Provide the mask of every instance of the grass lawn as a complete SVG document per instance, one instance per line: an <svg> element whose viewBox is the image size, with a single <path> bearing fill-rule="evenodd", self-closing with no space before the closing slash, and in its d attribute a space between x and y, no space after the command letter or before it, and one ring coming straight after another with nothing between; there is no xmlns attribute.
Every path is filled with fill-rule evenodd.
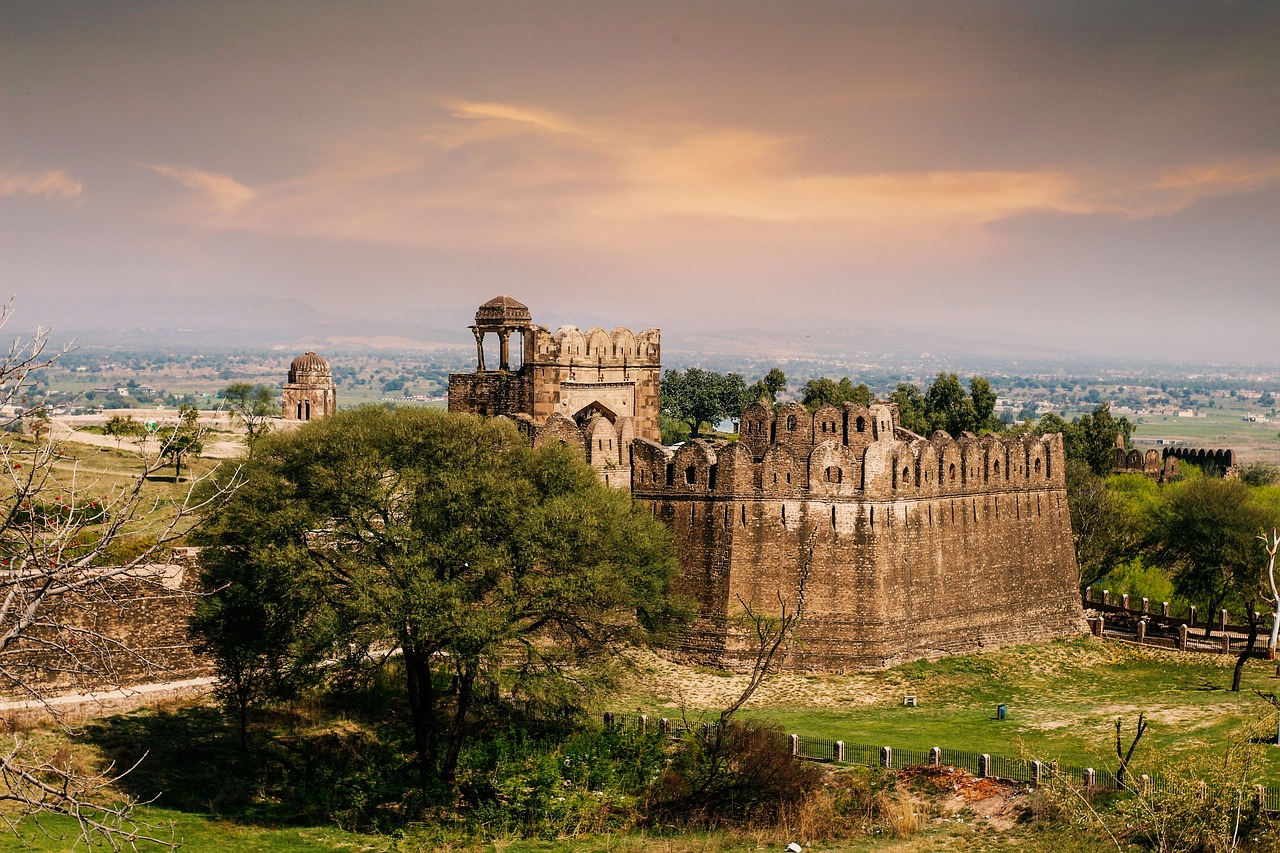
<svg viewBox="0 0 1280 853"><path fill-rule="evenodd" d="M1277 711L1253 692L1280 692L1275 665L1255 660L1248 663L1241 693L1229 692L1234 657L1163 652L1090 637L902 665L882 672L789 678L790 688L763 690L746 713L778 722L788 732L860 744L926 750L930 747L1059 761L1076 766L1114 767L1115 720L1131 733L1140 711L1152 722L1134 758L1150 765L1170 756L1186 758L1219 752L1248 725L1262 722L1274 736ZM655 717L703 716L717 706L698 707L686 702L636 693L628 698ZM1263 783L1280 787L1280 746L1267 752ZM726 695L735 681L709 673L703 677L723 681ZM916 695L917 707L903 706L903 695ZM1007 705L1007 719L995 719L998 704Z"/></svg>

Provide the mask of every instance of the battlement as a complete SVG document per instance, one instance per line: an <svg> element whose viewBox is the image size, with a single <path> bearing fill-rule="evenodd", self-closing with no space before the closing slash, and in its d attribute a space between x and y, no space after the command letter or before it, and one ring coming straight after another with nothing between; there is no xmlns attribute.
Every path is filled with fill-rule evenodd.
<svg viewBox="0 0 1280 853"><path fill-rule="evenodd" d="M888 406L846 406L843 413L833 407L820 408L810 423L784 409L777 419L785 425L795 422L795 428L785 431L784 440L754 446L745 440L729 443L694 440L674 450L641 438L632 443L633 488L637 497L653 499L675 496L734 496L888 500L968 496L1065 488L1065 458L1061 434L1008 437L991 434L980 439L966 432L957 439L940 430L929 438L898 439L906 431L894 430ZM850 437L835 414L852 414L855 431ZM805 441L785 440L807 431ZM855 430L860 418L863 422L863 432Z"/></svg>
<svg viewBox="0 0 1280 853"><path fill-rule="evenodd" d="M628 327L617 327L608 332L598 327L593 327L584 332L573 325L563 325L553 333L545 326L532 326L527 345L524 363L590 367L660 366L660 330L653 328L647 329L636 335Z"/></svg>

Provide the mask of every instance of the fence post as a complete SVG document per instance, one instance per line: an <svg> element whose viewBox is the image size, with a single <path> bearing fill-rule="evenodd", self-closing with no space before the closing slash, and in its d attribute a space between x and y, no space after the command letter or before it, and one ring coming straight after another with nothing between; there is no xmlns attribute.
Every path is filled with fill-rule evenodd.
<svg viewBox="0 0 1280 853"><path fill-rule="evenodd" d="M1222 651L1225 655L1230 653L1230 636L1224 633L1222 637Z"/></svg>
<svg viewBox="0 0 1280 853"><path fill-rule="evenodd" d="M1085 594L1085 603L1094 603L1094 588L1091 586L1086 589Z"/></svg>
<svg viewBox="0 0 1280 853"><path fill-rule="evenodd" d="M1124 592L1121 596L1121 607L1128 612L1129 608L1129 594Z"/></svg>
<svg viewBox="0 0 1280 853"><path fill-rule="evenodd" d="M1264 809L1266 804L1266 790L1264 786L1260 784L1254 786L1254 792L1257 805L1260 809Z"/></svg>
<svg viewBox="0 0 1280 853"><path fill-rule="evenodd" d="M846 763L846 746L843 740L837 740L834 745L834 761L841 763Z"/></svg>
<svg viewBox="0 0 1280 853"><path fill-rule="evenodd" d="M934 746L936 747L931 748L929 755L930 755L929 762L931 766L941 766L941 748Z"/></svg>
<svg viewBox="0 0 1280 853"><path fill-rule="evenodd" d="M1091 767L1089 768L1085 768L1082 774L1082 781L1085 787L1096 787L1096 771Z"/></svg>
<svg viewBox="0 0 1280 853"><path fill-rule="evenodd" d="M1137 644L1144 644L1145 640L1147 622L1145 618L1140 620L1137 626Z"/></svg>
<svg viewBox="0 0 1280 853"><path fill-rule="evenodd" d="M1178 649L1181 651L1187 651L1188 637L1189 630L1187 624L1182 624L1178 626Z"/></svg>
<svg viewBox="0 0 1280 853"><path fill-rule="evenodd" d="M603 720L605 728L612 728L614 724L614 714L611 712L605 712L603 716Z"/></svg>
<svg viewBox="0 0 1280 853"><path fill-rule="evenodd" d="M1043 763L1038 760L1033 760L1032 765L1032 783L1037 786L1043 785L1044 767Z"/></svg>
<svg viewBox="0 0 1280 853"><path fill-rule="evenodd" d="M645 734L647 730L648 716L645 714L641 714L639 717L639 730L641 734Z"/></svg>
<svg viewBox="0 0 1280 853"><path fill-rule="evenodd" d="M1102 603L1105 605L1110 605L1110 591L1104 589L1102 595Z"/></svg>
<svg viewBox="0 0 1280 853"><path fill-rule="evenodd" d="M800 756L800 737L796 734L791 734L789 737L789 745L791 754L794 758Z"/></svg>
<svg viewBox="0 0 1280 853"><path fill-rule="evenodd" d="M705 740L710 740L712 732L712 723L702 723L703 736Z"/></svg>
<svg viewBox="0 0 1280 853"><path fill-rule="evenodd" d="M880 766L884 768L892 768L892 748L887 746L881 748L880 755Z"/></svg>
<svg viewBox="0 0 1280 853"><path fill-rule="evenodd" d="M671 721L667 718L660 718L660 732L664 734L670 734L671 730Z"/></svg>
<svg viewBox="0 0 1280 853"><path fill-rule="evenodd" d="M979 778L988 778L991 774L991 755L984 753L979 756Z"/></svg>
<svg viewBox="0 0 1280 853"><path fill-rule="evenodd" d="M1166 601L1162 602L1161 611L1162 618L1168 618L1170 615L1170 603Z"/></svg>
<svg viewBox="0 0 1280 853"><path fill-rule="evenodd" d="M1149 795L1151 792L1151 777L1147 774L1142 774L1139 778L1139 792L1143 795Z"/></svg>
<svg viewBox="0 0 1280 853"><path fill-rule="evenodd" d="M1189 607L1188 614L1188 626L1194 629L1195 625L1197 612L1197 608L1193 605Z"/></svg>
<svg viewBox="0 0 1280 853"><path fill-rule="evenodd" d="M1149 600L1146 596L1141 599L1141 612L1144 616L1149 614Z"/></svg>
<svg viewBox="0 0 1280 853"><path fill-rule="evenodd" d="M1220 617L1221 621L1221 630L1225 632L1227 630L1229 615L1228 610L1224 608L1221 611Z"/></svg>
<svg viewBox="0 0 1280 853"><path fill-rule="evenodd" d="M1196 799L1201 802L1205 801L1207 799L1208 795L1207 783L1202 780L1200 780L1195 783L1196 793Z"/></svg>

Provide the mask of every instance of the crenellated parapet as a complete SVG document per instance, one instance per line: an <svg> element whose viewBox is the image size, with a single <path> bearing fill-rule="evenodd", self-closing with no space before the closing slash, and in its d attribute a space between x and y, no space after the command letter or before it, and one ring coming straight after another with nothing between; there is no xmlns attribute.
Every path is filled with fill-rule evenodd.
<svg viewBox="0 0 1280 853"><path fill-rule="evenodd" d="M552 363L560 365L589 367L654 366L660 365L660 330L651 328L635 334L627 327L617 327L608 332L596 326L584 331L575 326L565 324L552 333L547 327L537 326L532 327L526 361L532 363Z"/></svg>
<svg viewBox="0 0 1280 853"><path fill-rule="evenodd" d="M865 433L873 422L883 438L848 444L840 434L814 444L812 437L822 437L823 415L833 418L836 408L805 420L784 406L773 423L783 423L782 440L764 445L762 453L748 438L754 432L744 430L744 439L730 444L691 440L673 451L650 441L632 443L635 492L647 498L686 494L805 498L891 500L967 496L1066 488L1064 447L1061 434L1013 436L990 434L980 439L966 432L956 439L941 431L905 442L892 437L892 420L874 406L862 414L852 407L853 415L867 418ZM786 429L786 418L796 417L797 429ZM797 441L796 434L805 429L810 437ZM745 423L768 423L767 417L749 421Z"/></svg>

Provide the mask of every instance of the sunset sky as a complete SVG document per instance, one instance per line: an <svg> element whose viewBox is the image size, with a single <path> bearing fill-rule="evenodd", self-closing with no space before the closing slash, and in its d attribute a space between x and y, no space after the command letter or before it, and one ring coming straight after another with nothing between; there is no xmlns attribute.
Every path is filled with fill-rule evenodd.
<svg viewBox="0 0 1280 853"><path fill-rule="evenodd" d="M701 323L911 324L992 339L1060 343L1108 355L1145 351L1280 362L1280 2L604 2L72 2L8 0L0 6L0 288L19 297L208 292L299 297L323 312L369 316L478 303L505 292L544 312L693 330Z"/></svg>

